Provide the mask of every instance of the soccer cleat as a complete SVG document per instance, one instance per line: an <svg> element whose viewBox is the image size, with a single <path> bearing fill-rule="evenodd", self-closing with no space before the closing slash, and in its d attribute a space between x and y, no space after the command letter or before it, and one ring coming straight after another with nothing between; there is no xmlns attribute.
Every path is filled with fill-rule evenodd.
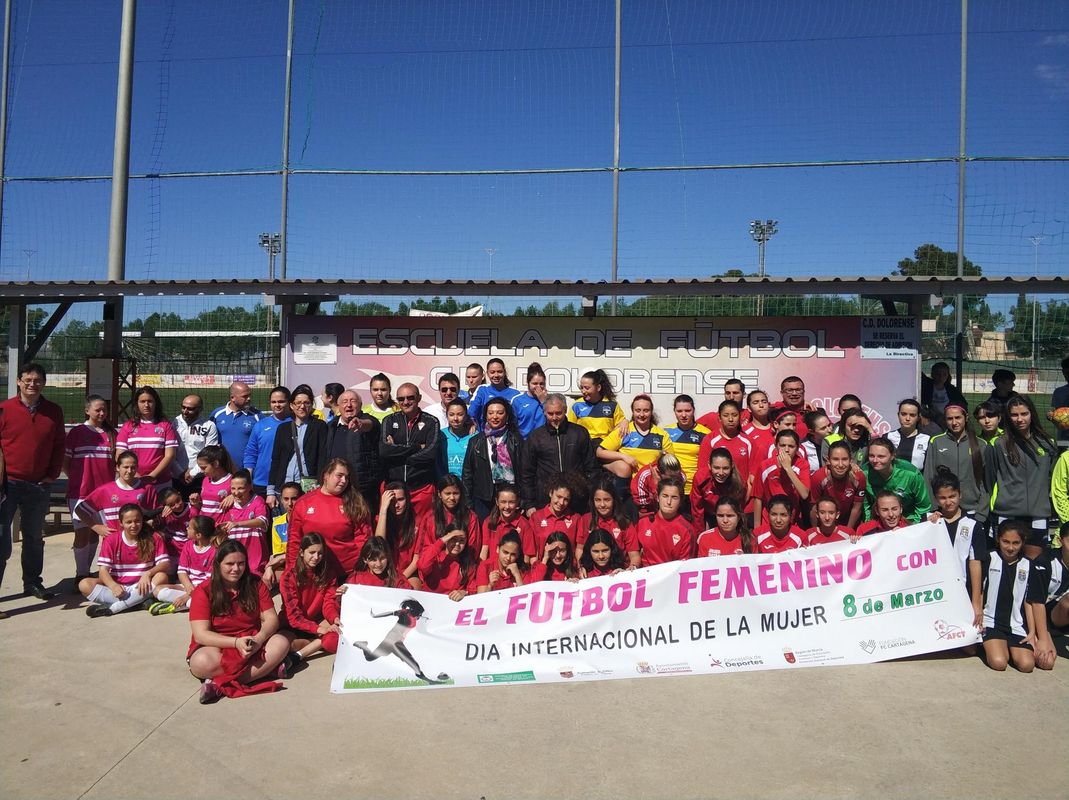
<svg viewBox="0 0 1069 800"><path fill-rule="evenodd" d="M93 604L86 608L86 615L91 618L105 617L109 617L114 614L109 606L100 604Z"/></svg>
<svg viewBox="0 0 1069 800"><path fill-rule="evenodd" d="M222 693L219 687L210 679L206 679L200 688L199 699L199 704L211 704L216 702L222 697Z"/></svg>
<svg viewBox="0 0 1069 800"><path fill-rule="evenodd" d="M176 612L175 604L168 602L159 601L151 603L148 608L149 613L153 616L172 614Z"/></svg>

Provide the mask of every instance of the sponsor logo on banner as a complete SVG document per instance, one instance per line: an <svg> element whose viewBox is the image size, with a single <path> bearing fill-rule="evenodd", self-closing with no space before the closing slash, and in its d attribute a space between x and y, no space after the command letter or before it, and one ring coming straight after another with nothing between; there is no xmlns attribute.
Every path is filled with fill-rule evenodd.
<svg viewBox="0 0 1069 800"><path fill-rule="evenodd" d="M933 623L933 627L937 634L939 639L964 639L967 635L965 630L961 627L947 622L939 618Z"/></svg>
<svg viewBox="0 0 1069 800"><path fill-rule="evenodd" d="M195 386L215 386L215 375L197 375L187 374L183 376L183 380L186 385Z"/></svg>
<svg viewBox="0 0 1069 800"><path fill-rule="evenodd" d="M928 521L889 533L875 534L855 543L841 541L778 554L719 556L664 564L568 584L541 582L467 597L455 602L441 595L410 590L352 586L341 598L343 632L334 665L333 693L536 682L544 683L856 664L956 648L978 641L972 609L949 538Z"/></svg>

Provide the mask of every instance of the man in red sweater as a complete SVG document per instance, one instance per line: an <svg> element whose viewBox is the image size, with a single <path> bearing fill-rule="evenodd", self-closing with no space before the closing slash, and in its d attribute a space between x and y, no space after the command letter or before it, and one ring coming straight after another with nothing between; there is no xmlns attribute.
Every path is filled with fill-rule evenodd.
<svg viewBox="0 0 1069 800"><path fill-rule="evenodd" d="M18 395L0 404L0 484L5 487L6 498L0 508L0 583L13 548L12 523L16 510L21 510L22 566L24 594L47 600L53 596L42 584L44 548L43 527L50 502L50 483L58 478L62 468L65 434L63 413L58 405L41 396L46 380L46 370L38 363L29 363L19 368Z"/></svg>

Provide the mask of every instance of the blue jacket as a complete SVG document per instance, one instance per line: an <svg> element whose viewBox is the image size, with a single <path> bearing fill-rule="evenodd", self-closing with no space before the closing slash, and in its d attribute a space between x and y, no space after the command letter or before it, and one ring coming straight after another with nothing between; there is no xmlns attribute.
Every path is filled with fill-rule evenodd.
<svg viewBox="0 0 1069 800"><path fill-rule="evenodd" d="M489 384L485 384L478 387L469 403L468 412L471 419L476 423L477 427L481 430L485 423L484 413L487 402L496 397L501 397L509 404L521 392L510 386L499 390Z"/></svg>
<svg viewBox="0 0 1069 800"><path fill-rule="evenodd" d="M512 398L511 403L521 435L525 439L536 429L545 424L545 417L541 401L524 391Z"/></svg>
<svg viewBox="0 0 1069 800"><path fill-rule="evenodd" d="M280 424L291 420L290 415L279 421L272 415L262 419L254 425L244 451L243 466L251 471L254 485L267 486L270 481L270 472L272 451L275 435L275 431Z"/></svg>

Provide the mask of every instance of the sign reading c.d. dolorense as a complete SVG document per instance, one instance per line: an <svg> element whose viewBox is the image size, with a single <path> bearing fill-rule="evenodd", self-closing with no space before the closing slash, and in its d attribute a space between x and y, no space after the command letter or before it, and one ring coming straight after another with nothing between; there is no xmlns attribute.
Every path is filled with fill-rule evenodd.
<svg viewBox="0 0 1069 800"><path fill-rule="evenodd" d="M728 556L677 562L574 583L540 582L451 601L445 596L421 592L349 586L342 603L343 633L332 677L332 692L539 682L558 682L866 663L960 647L978 641L971 605L944 525L925 522L898 531L870 536L856 543L831 544L769 556Z"/></svg>

